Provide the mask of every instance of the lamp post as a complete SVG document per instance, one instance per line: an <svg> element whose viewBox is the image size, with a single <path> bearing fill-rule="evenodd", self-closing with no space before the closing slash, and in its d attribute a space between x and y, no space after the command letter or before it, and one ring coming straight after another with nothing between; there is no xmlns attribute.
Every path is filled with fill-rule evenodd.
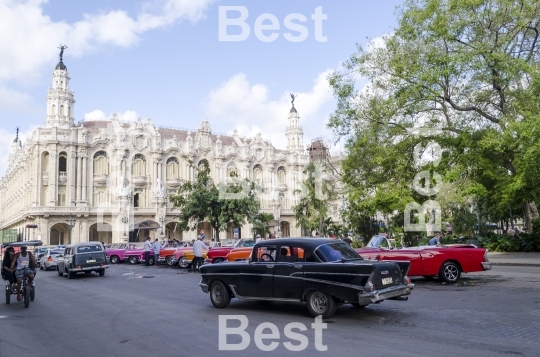
<svg viewBox="0 0 540 357"><path fill-rule="evenodd" d="M69 231L69 244L71 244L72 234L72 230L75 225L76 221L70 214L69 218L66 219L65 222L68 227Z"/></svg>
<svg viewBox="0 0 540 357"><path fill-rule="evenodd" d="M123 216L125 217L122 217L121 221L122 221L123 224L124 222L124 237L128 236L127 235L127 231L126 226L129 221L129 218L127 216Z"/></svg>
<svg viewBox="0 0 540 357"><path fill-rule="evenodd" d="M159 220L161 224L161 236L165 235L164 234L163 225L165 221L165 217L162 215L159 219Z"/></svg>

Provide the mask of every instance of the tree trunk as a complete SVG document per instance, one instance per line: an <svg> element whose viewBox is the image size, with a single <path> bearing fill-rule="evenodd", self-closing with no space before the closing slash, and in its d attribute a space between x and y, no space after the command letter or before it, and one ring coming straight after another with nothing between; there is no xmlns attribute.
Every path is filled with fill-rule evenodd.
<svg viewBox="0 0 540 357"><path fill-rule="evenodd" d="M531 234L533 231L533 226L532 222L534 218L535 218L539 215L538 214L537 210L532 207L536 208L536 206L534 202L524 202L522 205L523 212L524 218L525 229L526 233Z"/></svg>

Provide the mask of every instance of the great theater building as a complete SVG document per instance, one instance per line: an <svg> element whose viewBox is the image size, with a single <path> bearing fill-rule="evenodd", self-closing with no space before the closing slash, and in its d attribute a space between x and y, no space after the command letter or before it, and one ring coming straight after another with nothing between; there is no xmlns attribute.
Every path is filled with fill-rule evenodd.
<svg viewBox="0 0 540 357"><path fill-rule="evenodd" d="M285 150L276 149L270 142L263 140L260 134L252 138L241 137L236 134L220 135L212 132L209 122L204 119L196 131L159 127L150 119L129 123L119 120L116 115L107 120L75 122L74 93L69 87L70 78L66 67L61 59L52 74L52 84L47 93L47 109L45 126L36 129L24 143L17 136L13 142L6 173L0 182L0 231L10 240L40 239L46 244L65 244L83 241L101 241L109 243L144 240L148 236L190 240L196 237L196 231L179 232L176 228L175 218L179 212L169 203L168 196L175 193L183 180L193 180L196 172L194 168L202 159L208 160L214 181L218 182L227 178L234 170L239 177L257 181L265 188L260 196L261 210L274 215L274 230L283 236L301 236L301 230L296 224L292 208L299 198L298 191L299 185L304 179L303 171L309 162L309 157L304 148L303 133L294 104L288 116L289 121L284 133L287 142ZM252 236L251 225L247 223L241 227L229 227L227 231L219 233L221 238L246 237ZM199 228L205 230L207 236L215 234L207 222L199 222ZM332 214L339 220L336 206ZM25 228L30 224L37 228Z"/></svg>

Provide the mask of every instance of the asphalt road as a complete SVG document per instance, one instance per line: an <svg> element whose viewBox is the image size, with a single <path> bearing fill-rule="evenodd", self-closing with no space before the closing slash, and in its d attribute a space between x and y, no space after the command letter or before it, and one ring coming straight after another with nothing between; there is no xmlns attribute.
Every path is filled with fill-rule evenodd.
<svg viewBox="0 0 540 357"><path fill-rule="evenodd" d="M60 277L53 271L37 273L36 301L27 309L20 303L0 304L0 356L151 356L266 356L270 355L289 356L337 355L346 356L540 356L540 267L496 267L491 271L465 277L458 285L448 285L435 281L416 280L416 289L407 302L389 301L359 309L349 306L341 306L334 317L326 321L319 347L315 343L315 332L310 326L314 322L302 304L248 302L233 300L228 308L219 311L211 305L208 295L198 288L199 276L176 268L121 265L110 267L104 277L79 275L73 280ZM250 336L250 343L244 351L219 351L219 315L245 315L250 323L245 330ZM265 322L275 323L279 331L278 346L273 352L262 352L256 345L254 333L258 325ZM294 352L286 349L284 343L291 340L293 346L300 343L284 336L284 327L292 321L306 325L307 331L292 330L305 336L307 348ZM229 344L242 342L240 336L234 335L226 340ZM240 326L240 321L229 321L228 327ZM326 352L317 351L324 347L328 348ZM264 340L266 346L273 340Z"/></svg>

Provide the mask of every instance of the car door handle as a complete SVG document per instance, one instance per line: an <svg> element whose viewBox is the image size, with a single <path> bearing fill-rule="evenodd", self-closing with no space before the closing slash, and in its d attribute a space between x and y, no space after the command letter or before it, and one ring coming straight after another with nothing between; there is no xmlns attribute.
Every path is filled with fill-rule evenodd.
<svg viewBox="0 0 540 357"><path fill-rule="evenodd" d="M274 265L272 264L267 264L266 267L269 268L274 268Z"/></svg>

